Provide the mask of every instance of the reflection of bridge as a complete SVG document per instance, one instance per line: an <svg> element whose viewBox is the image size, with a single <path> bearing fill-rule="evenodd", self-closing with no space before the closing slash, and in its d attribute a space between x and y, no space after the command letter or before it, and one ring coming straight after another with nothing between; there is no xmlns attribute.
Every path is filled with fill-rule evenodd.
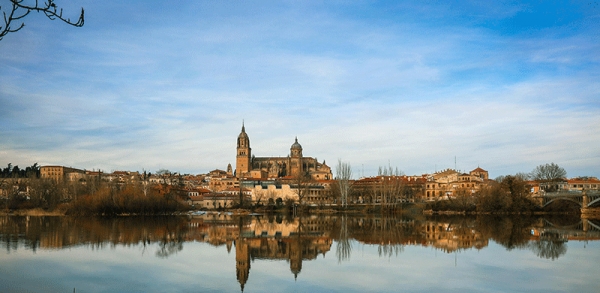
<svg viewBox="0 0 600 293"><path fill-rule="evenodd" d="M589 208L599 203L600 203L600 192L596 191L587 191L563 191L548 193L533 197L542 200L542 207L545 207L552 203L556 201L568 201L573 202L579 205L582 209Z"/></svg>
<svg viewBox="0 0 600 293"><path fill-rule="evenodd" d="M576 223L568 225L559 225L552 223L548 220L544 220L543 227L543 233L551 233L553 232L567 239L576 240L586 240L600 239L600 221L583 218Z"/></svg>

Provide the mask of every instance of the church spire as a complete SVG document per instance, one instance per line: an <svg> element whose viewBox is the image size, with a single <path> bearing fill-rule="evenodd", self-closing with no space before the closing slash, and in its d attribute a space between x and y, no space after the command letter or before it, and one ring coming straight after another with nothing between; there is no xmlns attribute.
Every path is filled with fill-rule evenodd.
<svg viewBox="0 0 600 293"><path fill-rule="evenodd" d="M245 174L251 170L251 152L250 143L248 135L245 131L245 126L243 121L241 132L238 137L237 142L236 170L234 174L239 178L240 178Z"/></svg>

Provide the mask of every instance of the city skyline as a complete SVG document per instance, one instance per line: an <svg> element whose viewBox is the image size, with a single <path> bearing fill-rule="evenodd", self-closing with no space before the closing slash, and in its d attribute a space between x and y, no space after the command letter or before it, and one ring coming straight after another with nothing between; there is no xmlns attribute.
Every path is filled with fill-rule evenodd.
<svg viewBox="0 0 600 293"><path fill-rule="evenodd" d="M162 169L194 174L203 173L235 163L235 141L244 120L255 156L286 155L296 136L306 152L334 168L338 158L353 165L354 177L375 175L379 166L395 166L408 175L430 173L450 167L469 171L479 166L490 171L490 177L531 171L538 165L553 162L566 169L568 177L600 176L600 130L600 25L600 8L596 2L506 2L500 3L412 2L217 2L172 4L137 1L120 2L87 0L58 3L73 20L84 6L86 21L82 28L75 28L34 13L24 18L25 28L0 40L0 161L24 167L34 163L111 170L151 171Z"/></svg>

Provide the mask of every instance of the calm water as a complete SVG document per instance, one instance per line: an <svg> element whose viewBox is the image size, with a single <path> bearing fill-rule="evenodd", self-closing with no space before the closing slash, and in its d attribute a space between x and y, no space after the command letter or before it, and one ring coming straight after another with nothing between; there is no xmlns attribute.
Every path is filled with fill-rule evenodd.
<svg viewBox="0 0 600 293"><path fill-rule="evenodd" d="M113 219L54 217L0 217L0 292L74 292L149 292L255 292L574 292L600 292L600 252L600 221L571 218L416 218L333 216L293 218L260 216L236 217L223 214L178 217L122 218Z"/></svg>

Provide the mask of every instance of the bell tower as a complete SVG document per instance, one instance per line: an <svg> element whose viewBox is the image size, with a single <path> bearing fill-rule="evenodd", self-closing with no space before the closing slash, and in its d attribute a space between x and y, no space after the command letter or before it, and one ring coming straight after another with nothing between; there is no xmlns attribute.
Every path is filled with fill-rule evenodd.
<svg viewBox="0 0 600 293"><path fill-rule="evenodd" d="M244 176L244 174L248 173L251 169L250 162L251 164L251 150L250 145L249 138L245 131L245 127L243 123L241 132L237 139L237 145L236 168L236 177L240 178Z"/></svg>
<svg viewBox="0 0 600 293"><path fill-rule="evenodd" d="M295 140L290 149L290 175L293 176L298 176L303 173L302 162L302 147L298 142L298 140L296 136Z"/></svg>

